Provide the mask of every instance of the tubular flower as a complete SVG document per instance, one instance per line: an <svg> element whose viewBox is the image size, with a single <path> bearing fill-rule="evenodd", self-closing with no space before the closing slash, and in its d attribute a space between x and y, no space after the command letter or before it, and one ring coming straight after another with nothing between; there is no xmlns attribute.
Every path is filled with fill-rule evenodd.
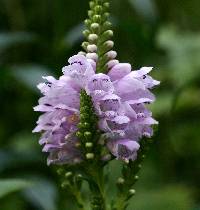
<svg viewBox="0 0 200 210"><path fill-rule="evenodd" d="M79 141L75 134L78 130L80 103L80 94L81 90L85 90L87 94L91 96L98 120L98 127L107 136L107 147L112 154L118 159L125 160L135 160L137 156L137 152L140 147L140 140L143 136L150 138L153 134L152 125L159 123L152 118L152 113L147 109L146 104L154 102L155 97L149 90L160 83L147 74L152 70L152 67L144 67L137 71L132 71L130 64L114 62L108 74L96 73L96 66L94 61L85 57L84 55L75 55L69 59L69 65L63 68L63 75L57 80L52 77L43 77L48 81L37 86L44 96L39 100L39 105L33 109L44 113L37 122L37 126L33 132L44 132L40 140L40 144L44 145L43 152L49 152L48 163L63 164L80 162L82 159L81 151L75 146Z"/></svg>

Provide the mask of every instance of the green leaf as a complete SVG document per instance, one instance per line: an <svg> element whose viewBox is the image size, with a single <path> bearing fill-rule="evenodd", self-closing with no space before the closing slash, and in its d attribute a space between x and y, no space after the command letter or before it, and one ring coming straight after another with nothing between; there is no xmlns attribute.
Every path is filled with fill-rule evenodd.
<svg viewBox="0 0 200 210"><path fill-rule="evenodd" d="M57 191L57 190L54 184L51 182L45 179L42 179L38 178L40 180L35 180L36 183L35 185L30 188L26 189L24 192L25 197L35 206L37 206L37 209L50 210L54 210L56 209ZM33 178L35 179L37 178L35 177Z"/></svg>
<svg viewBox="0 0 200 210"><path fill-rule="evenodd" d="M34 90L36 90L36 85L37 85L41 82L43 82L42 76L45 76L52 75L52 74L48 68L44 66L36 64L23 64L25 65L18 66L14 66L11 68L14 76L16 78L20 81L24 83L28 87Z"/></svg>
<svg viewBox="0 0 200 210"><path fill-rule="evenodd" d="M163 187L163 188L159 190L147 191L138 192L138 193L134 199L132 199L129 207L128 210L157 210L189 210L193 209L193 200L191 196L191 193L187 187L181 186L172 185L172 186Z"/></svg>
<svg viewBox="0 0 200 210"><path fill-rule="evenodd" d="M27 32L16 32L8 33L4 32L6 33L0 33L0 52L5 49L13 45L18 44L25 43L29 43L35 40L35 35L31 33Z"/></svg>
<svg viewBox="0 0 200 210"><path fill-rule="evenodd" d="M10 193L24 189L29 187L33 184L30 182L25 180L17 179L1 179L0 182L0 198L1 198L5 196Z"/></svg>

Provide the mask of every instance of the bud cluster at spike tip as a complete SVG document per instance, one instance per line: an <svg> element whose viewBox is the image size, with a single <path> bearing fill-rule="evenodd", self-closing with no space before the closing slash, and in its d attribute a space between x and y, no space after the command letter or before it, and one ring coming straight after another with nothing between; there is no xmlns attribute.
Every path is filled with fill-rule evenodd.
<svg viewBox="0 0 200 210"><path fill-rule="evenodd" d="M140 147L140 138L145 137L150 138L153 134L152 125L159 123L153 119L152 114L145 105L154 102L155 97L149 90L160 83L147 74L152 70L152 67L143 67L139 70L135 71L131 71L131 65L127 63L120 63L113 60L108 63L109 71L107 74L99 73L95 73L96 69L96 63L92 60L80 54L70 57L68 66L63 67L63 75L57 80L53 77L49 76L44 78L47 82L39 84L38 87L43 95L39 100L39 105L33 108L36 111L43 112L37 122L37 126L32 132L43 132L39 142L43 146L43 151L49 153L48 164L73 164L81 162L83 157L80 150L76 146L79 140L75 134L78 130L78 124L80 121L80 94L81 90L85 90L87 94L91 96L98 120L98 127L105 135L107 140L106 145L110 152L118 159L126 161L131 160L135 160L137 156L137 152Z"/></svg>

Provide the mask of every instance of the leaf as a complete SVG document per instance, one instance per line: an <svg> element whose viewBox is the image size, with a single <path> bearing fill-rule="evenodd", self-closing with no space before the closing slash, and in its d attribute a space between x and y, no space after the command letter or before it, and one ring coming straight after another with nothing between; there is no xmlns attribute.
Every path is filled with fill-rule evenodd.
<svg viewBox="0 0 200 210"><path fill-rule="evenodd" d="M36 180L36 184L30 188L26 189L24 192L25 197L35 206L40 209L47 210L54 210L56 209L57 191L55 185L51 182L45 179L40 179L39 177L39 180ZM33 178L36 179L36 177Z"/></svg>
<svg viewBox="0 0 200 210"><path fill-rule="evenodd" d="M31 186L33 184L30 182L25 180L17 179L0 179L0 198L1 198L5 196L10 193L21 190L25 188L27 188Z"/></svg>
<svg viewBox="0 0 200 210"><path fill-rule="evenodd" d="M162 28L161 29L158 34L157 39L158 45L167 52L168 59L167 64L167 68L170 70L169 73L170 76L176 86L183 86L193 81L200 76L199 70L200 68L200 34L198 33L194 33L190 32L190 33L182 31L179 31L175 26L171 25L172 26L166 26Z"/></svg>
<svg viewBox="0 0 200 210"><path fill-rule="evenodd" d="M131 209L138 210L167 210L191 210L193 206L193 200L191 196L191 192L186 187L182 186L179 186L173 185L171 186L163 187L162 189L155 191L157 190L149 191L143 191L138 193L135 198L135 199L130 200L132 201L128 209L129 210L133 210Z"/></svg>
<svg viewBox="0 0 200 210"><path fill-rule="evenodd" d="M82 35L81 31L85 30L84 29L84 25L82 24L78 24L80 25L77 25L70 30L66 35L63 41L65 41L63 42L70 46L72 46L77 42L82 39Z"/></svg>
<svg viewBox="0 0 200 210"><path fill-rule="evenodd" d="M47 67L41 65L35 64L26 64L28 65L14 66L12 68L12 73L15 78L22 82L30 88L34 90L37 90L36 85L43 81L42 76L47 76L52 74L48 68L47 70Z"/></svg>
<svg viewBox="0 0 200 210"><path fill-rule="evenodd" d="M155 5L153 1L151 0L129 0L130 4L135 8L139 15L141 15L145 17L147 21L151 20L151 21L156 19L157 13Z"/></svg>
<svg viewBox="0 0 200 210"><path fill-rule="evenodd" d="M24 43L29 43L35 40L35 35L31 33L27 32L26 32L20 31L22 32L13 32L11 33L7 32L9 33L3 32L5 33L0 33L0 53L3 49L4 50L9 47L15 44Z"/></svg>

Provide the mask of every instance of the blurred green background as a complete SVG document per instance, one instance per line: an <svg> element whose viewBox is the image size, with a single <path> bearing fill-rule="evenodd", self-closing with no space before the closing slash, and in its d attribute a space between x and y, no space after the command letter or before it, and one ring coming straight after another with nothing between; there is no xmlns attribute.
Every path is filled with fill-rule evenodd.
<svg viewBox="0 0 200 210"><path fill-rule="evenodd" d="M200 210L200 121L200 0L112 0L111 17L115 34L115 48L118 53L118 59L122 62L130 62L135 69L145 65L155 67L153 74L155 78L162 81L161 86L155 90L157 101L152 107L155 118L159 120L160 124L154 137L155 143L146 159L140 174L140 179L136 186L137 194L131 201L130 210ZM37 104L39 93L35 85L41 81L41 75L61 75L61 67L67 63L67 58L79 51L82 38L83 21L86 17L88 5L88 0L0 0L0 121L0 210L74 210L73 199L68 193L60 188L60 181L55 172L55 167L46 167L46 154L42 154L38 141L39 136L32 134L38 114L33 112L32 107ZM108 186L109 196L114 193L113 186L119 174L120 163L114 161L110 168L110 182Z"/></svg>

